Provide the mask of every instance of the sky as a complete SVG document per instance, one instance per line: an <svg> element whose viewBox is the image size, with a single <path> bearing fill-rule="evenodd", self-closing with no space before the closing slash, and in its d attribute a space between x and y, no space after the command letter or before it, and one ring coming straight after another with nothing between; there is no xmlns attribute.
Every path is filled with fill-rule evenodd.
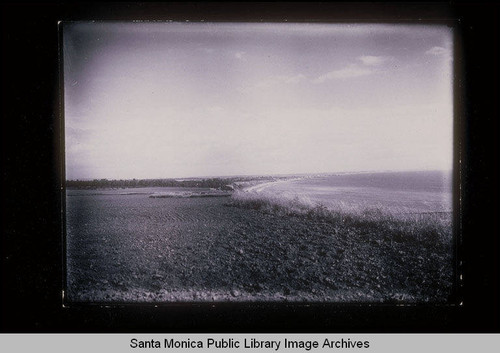
<svg viewBox="0 0 500 353"><path fill-rule="evenodd" d="M441 25L268 23L85 22L63 24L64 104L66 173L67 180L103 178L114 179L286 174L392 170L451 170L453 147L453 75L453 34L450 28Z"/></svg>

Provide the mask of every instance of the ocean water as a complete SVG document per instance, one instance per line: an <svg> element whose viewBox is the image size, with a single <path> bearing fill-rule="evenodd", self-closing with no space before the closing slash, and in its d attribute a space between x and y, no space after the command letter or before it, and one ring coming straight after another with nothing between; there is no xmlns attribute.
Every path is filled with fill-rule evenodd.
<svg viewBox="0 0 500 353"><path fill-rule="evenodd" d="M420 172L396 172L362 173L341 174L324 176L313 176L259 185L249 191L262 194L285 199L297 199L303 203L313 206L321 205L329 209L357 210L362 211L368 209L379 209L394 213L452 213L452 173L440 171L422 171Z"/></svg>

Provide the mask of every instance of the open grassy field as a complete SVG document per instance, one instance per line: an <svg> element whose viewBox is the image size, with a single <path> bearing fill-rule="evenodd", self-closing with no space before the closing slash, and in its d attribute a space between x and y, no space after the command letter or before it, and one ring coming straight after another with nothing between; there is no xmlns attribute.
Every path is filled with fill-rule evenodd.
<svg viewBox="0 0 500 353"><path fill-rule="evenodd" d="M235 192L232 197L178 197L156 198L149 197L154 190L141 193L134 189L116 191L96 192L92 190L67 191L67 298L74 302L159 302L254 301L412 303L431 302L446 302L452 291L452 240L450 215L432 215L401 219L381 212L362 213L334 212L323 207L305 207L299 200L292 202L267 197L261 198L251 193Z"/></svg>

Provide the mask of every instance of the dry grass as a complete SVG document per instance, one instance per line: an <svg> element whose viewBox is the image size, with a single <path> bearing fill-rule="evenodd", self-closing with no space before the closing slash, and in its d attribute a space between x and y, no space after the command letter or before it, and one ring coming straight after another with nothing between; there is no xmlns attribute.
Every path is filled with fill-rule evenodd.
<svg viewBox="0 0 500 353"><path fill-rule="evenodd" d="M293 215L302 216L312 221L316 220L325 221L349 228L356 228L371 233L376 233L384 240L416 244L427 247L448 249L451 243L452 235L452 220L451 213L442 212L428 213L411 213L406 209L398 209L381 206L375 208L357 204L349 204L342 202L326 207L320 204L314 203L306 197L285 197L267 193L238 191L232 194L231 203L235 206L259 210L263 212L284 215Z"/></svg>

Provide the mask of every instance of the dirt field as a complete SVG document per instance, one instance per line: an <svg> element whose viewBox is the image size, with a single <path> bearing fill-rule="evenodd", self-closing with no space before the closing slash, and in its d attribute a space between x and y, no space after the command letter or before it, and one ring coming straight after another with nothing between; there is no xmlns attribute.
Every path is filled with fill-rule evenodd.
<svg viewBox="0 0 500 353"><path fill-rule="evenodd" d="M451 276L452 272L451 245L431 247L422 243L410 244L392 235L377 233L363 228L313 219L304 216L291 216L232 206L230 197L202 198L151 198L142 194L118 195L88 195L67 196L67 298L73 302L119 302L238 301L376 302L392 303L445 302L451 292Z"/></svg>

